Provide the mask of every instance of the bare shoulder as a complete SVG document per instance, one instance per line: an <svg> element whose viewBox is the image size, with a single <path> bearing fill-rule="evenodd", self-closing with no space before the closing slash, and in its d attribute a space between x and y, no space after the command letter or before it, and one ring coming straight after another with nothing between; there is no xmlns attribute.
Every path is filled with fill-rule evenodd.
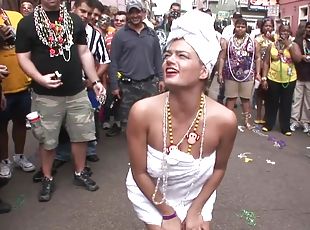
<svg viewBox="0 0 310 230"><path fill-rule="evenodd" d="M160 112L163 107L164 102L165 94L161 94L159 95L154 96L146 98L145 98L136 102L132 107L130 110L129 116L132 116L138 119L147 120L150 116L151 118L155 116L157 112Z"/></svg>
<svg viewBox="0 0 310 230"><path fill-rule="evenodd" d="M228 131L227 129L235 130L237 127L237 120L234 112L230 110L226 107L210 98L207 97L207 116L214 125L215 123L218 128L224 127L223 128Z"/></svg>

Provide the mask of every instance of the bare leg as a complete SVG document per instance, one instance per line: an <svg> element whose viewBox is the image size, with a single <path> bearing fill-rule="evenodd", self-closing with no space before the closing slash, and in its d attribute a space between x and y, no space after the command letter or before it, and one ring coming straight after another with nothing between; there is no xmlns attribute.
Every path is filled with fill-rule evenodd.
<svg viewBox="0 0 310 230"><path fill-rule="evenodd" d="M14 119L13 124L12 135L15 147L15 153L18 154L22 154L24 153L24 149L26 137L26 130L25 121L15 120Z"/></svg>
<svg viewBox="0 0 310 230"><path fill-rule="evenodd" d="M249 99L241 98L242 106L243 113L250 113L251 111L251 106L250 101Z"/></svg>
<svg viewBox="0 0 310 230"><path fill-rule="evenodd" d="M237 98L227 98L226 101L226 107L231 110L234 111L234 108Z"/></svg>
<svg viewBox="0 0 310 230"><path fill-rule="evenodd" d="M45 150L43 146L41 145L40 144L39 149L40 153L42 162L42 169L44 176L48 178L52 178L52 167L55 155L55 149L51 150Z"/></svg>
<svg viewBox="0 0 310 230"><path fill-rule="evenodd" d="M146 224L146 226L147 230L163 230L160 226L156 225L152 225Z"/></svg>
<svg viewBox="0 0 310 230"><path fill-rule="evenodd" d="M203 228L203 230L211 230L210 223L210 221L204 221Z"/></svg>
<svg viewBox="0 0 310 230"><path fill-rule="evenodd" d="M242 106L243 113L242 113L244 117L244 124L248 129L252 129L255 127L253 126L252 126L250 122L251 114L251 104L249 99L241 98Z"/></svg>
<svg viewBox="0 0 310 230"><path fill-rule="evenodd" d="M71 150L73 155L75 167L75 171L78 172L79 172L83 171L85 167L86 155L87 146L87 142L74 142L76 143L71 143Z"/></svg>

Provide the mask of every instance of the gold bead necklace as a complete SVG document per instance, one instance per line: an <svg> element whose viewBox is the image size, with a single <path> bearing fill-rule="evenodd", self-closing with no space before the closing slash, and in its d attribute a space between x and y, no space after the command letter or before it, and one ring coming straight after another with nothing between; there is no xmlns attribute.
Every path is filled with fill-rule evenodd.
<svg viewBox="0 0 310 230"><path fill-rule="evenodd" d="M187 154L191 154L192 149L192 145L193 145L200 139L200 135L197 132L198 126L199 128L199 123L203 114L204 107L205 103L205 96L202 94L200 98L200 103L199 108L195 117L192 123L186 133L176 145L174 143L173 134L172 117L169 100L167 103L167 110L166 108L167 114L168 133L169 137L169 144L170 144L167 151L168 153L175 148L178 148L185 138L187 138L188 147L187 150Z"/></svg>

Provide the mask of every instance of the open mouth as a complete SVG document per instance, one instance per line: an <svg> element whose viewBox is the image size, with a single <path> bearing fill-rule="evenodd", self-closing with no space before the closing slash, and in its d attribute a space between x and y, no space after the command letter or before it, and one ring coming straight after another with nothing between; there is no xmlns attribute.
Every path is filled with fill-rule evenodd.
<svg viewBox="0 0 310 230"><path fill-rule="evenodd" d="M176 69L171 67L167 67L165 71L166 78L167 77L173 77L177 75L178 75L179 71Z"/></svg>

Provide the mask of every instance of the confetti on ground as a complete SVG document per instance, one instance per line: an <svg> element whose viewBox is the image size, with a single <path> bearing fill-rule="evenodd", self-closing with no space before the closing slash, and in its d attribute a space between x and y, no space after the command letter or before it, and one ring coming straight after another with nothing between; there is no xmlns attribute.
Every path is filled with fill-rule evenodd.
<svg viewBox="0 0 310 230"><path fill-rule="evenodd" d="M251 158L245 157L244 160L245 163L249 163L253 161L253 159Z"/></svg>
<svg viewBox="0 0 310 230"><path fill-rule="evenodd" d="M17 197L13 206L14 209L17 209L22 207L25 202L25 197L23 194L18 196Z"/></svg>
<svg viewBox="0 0 310 230"><path fill-rule="evenodd" d="M255 212L250 211L246 210L241 210L241 212L239 216L240 217L245 220L248 225L251 226L255 227L256 225L256 216Z"/></svg>
<svg viewBox="0 0 310 230"><path fill-rule="evenodd" d="M245 126L238 126L238 130L242 132L246 131L245 130Z"/></svg>
<svg viewBox="0 0 310 230"><path fill-rule="evenodd" d="M286 146L287 146L286 142L282 140L278 140L276 137L272 136L268 136L267 140L273 142L273 146L278 148L281 149L282 149Z"/></svg>
<svg viewBox="0 0 310 230"><path fill-rule="evenodd" d="M239 160L240 159L245 158L248 156L246 155L250 155L253 153L247 152L243 153L242 153L238 155Z"/></svg>
<svg viewBox="0 0 310 230"><path fill-rule="evenodd" d="M266 159L266 162L269 164L275 165L275 161L272 161L268 159Z"/></svg>
<svg viewBox="0 0 310 230"><path fill-rule="evenodd" d="M254 127L256 128L252 129L252 133L253 132L259 135L260 136L264 137L268 137L268 135L262 132L260 128Z"/></svg>
<svg viewBox="0 0 310 230"><path fill-rule="evenodd" d="M253 159L247 156L252 154L253 153L247 152L244 153L242 153L238 155L239 160L240 159L244 159L242 160L246 163L249 163L253 161Z"/></svg>

